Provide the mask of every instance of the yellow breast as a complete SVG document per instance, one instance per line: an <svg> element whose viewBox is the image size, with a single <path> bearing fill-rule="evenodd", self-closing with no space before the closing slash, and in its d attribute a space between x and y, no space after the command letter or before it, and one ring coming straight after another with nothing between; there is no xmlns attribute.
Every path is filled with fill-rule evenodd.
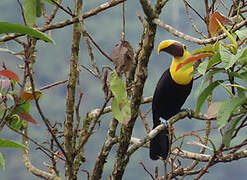
<svg viewBox="0 0 247 180"><path fill-rule="evenodd" d="M177 65L181 63L186 57L190 56L189 52L187 52L184 56L180 58L176 58L174 57L170 68L170 72L173 80L177 83L183 85L189 84L191 81L193 77L193 66L185 70L177 70L176 72L176 69Z"/></svg>

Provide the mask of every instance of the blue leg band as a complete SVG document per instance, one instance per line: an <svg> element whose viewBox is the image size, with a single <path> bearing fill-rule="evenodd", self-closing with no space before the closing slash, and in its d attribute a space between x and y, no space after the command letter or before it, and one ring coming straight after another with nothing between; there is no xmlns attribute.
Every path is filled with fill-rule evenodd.
<svg viewBox="0 0 247 180"><path fill-rule="evenodd" d="M168 121L165 119L161 117L160 116L160 121L166 125L167 128L168 126Z"/></svg>

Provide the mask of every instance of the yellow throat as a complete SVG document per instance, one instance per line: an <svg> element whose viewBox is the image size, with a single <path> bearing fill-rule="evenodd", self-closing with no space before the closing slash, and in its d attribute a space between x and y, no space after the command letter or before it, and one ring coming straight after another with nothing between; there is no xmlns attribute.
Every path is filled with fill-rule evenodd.
<svg viewBox="0 0 247 180"><path fill-rule="evenodd" d="M184 54L182 57L173 57L172 63L170 67L170 72L173 80L178 84L185 85L190 83L193 77L192 72L193 74L193 66L185 70L181 70L181 69L176 71L177 66L186 58L190 56L190 53L186 50L185 49Z"/></svg>

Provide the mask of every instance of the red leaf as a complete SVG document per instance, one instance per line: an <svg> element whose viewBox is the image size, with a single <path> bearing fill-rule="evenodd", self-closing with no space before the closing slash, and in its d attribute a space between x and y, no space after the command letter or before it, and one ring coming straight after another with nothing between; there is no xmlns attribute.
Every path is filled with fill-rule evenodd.
<svg viewBox="0 0 247 180"><path fill-rule="evenodd" d="M20 97L25 100L34 100L34 94L33 96L32 92L28 91L23 91L21 92L20 93ZM38 91L36 91L35 94L37 99L39 99L42 95L42 93Z"/></svg>
<svg viewBox="0 0 247 180"><path fill-rule="evenodd" d="M209 57L213 55L213 53L209 52L200 52L202 53L195 54L190 56L185 59L184 60L182 63L178 64L177 68L176 66L176 71L177 71L183 66L191 62L196 61L200 59L205 57Z"/></svg>
<svg viewBox="0 0 247 180"><path fill-rule="evenodd" d="M19 78L17 74L10 70L6 69L4 70L2 70L0 71L0 75L7 77L10 79L17 81L19 81Z"/></svg>
<svg viewBox="0 0 247 180"><path fill-rule="evenodd" d="M32 123L36 125L38 125L38 122L29 114L25 112L19 112L18 114L20 118L24 120Z"/></svg>
<svg viewBox="0 0 247 180"><path fill-rule="evenodd" d="M223 15L219 12L214 12L216 13L213 13L210 19L209 24L209 31L212 36L213 36L221 30L221 28L218 23L217 20L220 21L221 24L225 26L226 25L232 25L232 21L227 17Z"/></svg>

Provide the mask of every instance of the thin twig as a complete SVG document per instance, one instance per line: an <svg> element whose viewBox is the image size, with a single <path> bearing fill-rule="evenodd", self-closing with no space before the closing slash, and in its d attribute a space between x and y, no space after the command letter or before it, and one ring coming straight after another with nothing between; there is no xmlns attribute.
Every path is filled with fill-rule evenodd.
<svg viewBox="0 0 247 180"><path fill-rule="evenodd" d="M124 43L125 39L125 2L123 2L122 5L122 10L123 16L122 14L123 23L123 27L122 36L122 40Z"/></svg>
<svg viewBox="0 0 247 180"><path fill-rule="evenodd" d="M148 111L143 114L140 109L139 114L139 115L142 120L142 121L147 133L149 133L151 131L146 119L147 116L152 109L152 107L151 107L147 110Z"/></svg>
<svg viewBox="0 0 247 180"><path fill-rule="evenodd" d="M78 134L79 129L80 121L81 120L79 110L80 112L80 105L82 100L83 94L81 90L79 84L78 86L79 92L79 96L77 104L75 108L76 116L76 124L74 130L74 141L75 141ZM76 143L74 142L73 144L75 145Z"/></svg>
<svg viewBox="0 0 247 180"><path fill-rule="evenodd" d="M185 0L183 0L184 4L185 4L186 12L188 16L192 26L196 32L200 34L202 37L207 38L207 36L203 34L204 33L200 31L197 27L189 11L188 6L188 2Z"/></svg>
<svg viewBox="0 0 247 180"><path fill-rule="evenodd" d="M103 105L100 109L98 113L94 115L96 116L93 119L92 125L89 129L87 134L81 134L79 135L80 139L80 142L75 152L77 152L81 151L81 149L85 144L88 140L89 138L92 134L96 124L97 124L98 121L101 115L102 115L107 104L110 100L112 97L112 95L109 95L109 96L105 101ZM81 133L83 132L81 129Z"/></svg>
<svg viewBox="0 0 247 180"><path fill-rule="evenodd" d="M60 159L64 161L65 161L65 159L59 156L56 155L58 154L50 150L44 146L40 144L35 140L24 133L23 133L20 131L15 129L8 125L7 124L8 128L9 128L13 131L17 133L18 134L22 135L23 136L29 140L40 148L46 151L47 152L48 152L54 156L56 156Z"/></svg>
<svg viewBox="0 0 247 180"><path fill-rule="evenodd" d="M102 55L103 55L112 62L113 62L113 60L108 54L103 51L100 47L88 33L87 34L87 35L96 48L99 50Z"/></svg>
<svg viewBox="0 0 247 180"><path fill-rule="evenodd" d="M73 17L74 17L76 16L72 13L70 13L72 12L62 6L60 5L61 4L54 0L51 0L53 3L61 9L68 14Z"/></svg>
<svg viewBox="0 0 247 180"><path fill-rule="evenodd" d="M204 18L199 14L199 12L194 9L186 0L183 0L185 4L195 12L200 18L204 23L206 23Z"/></svg>
<svg viewBox="0 0 247 180"><path fill-rule="evenodd" d="M97 78L101 78L102 76L100 72L98 67L97 66L94 56L91 45L89 40L89 36L85 28L84 23L81 23L82 31L83 36L87 46L88 52L91 62L92 65L94 69L94 73L93 73Z"/></svg>
<svg viewBox="0 0 247 180"><path fill-rule="evenodd" d="M221 0L219 0L219 3L222 4L222 5L227 11L231 11L230 10L225 3Z"/></svg>
<svg viewBox="0 0 247 180"><path fill-rule="evenodd" d="M62 80L64 81L59 81L48 85L44 86L39 89L41 91L51 88L58 85L66 83L68 80Z"/></svg>
<svg viewBox="0 0 247 180"><path fill-rule="evenodd" d="M138 162L138 164L140 164L143 168L145 171L146 172L148 173L153 180L155 180L155 179L152 174L148 171L143 162Z"/></svg>
<svg viewBox="0 0 247 180"><path fill-rule="evenodd" d="M42 0L40 1L42 12L42 14L45 20L45 23L48 24L50 23L48 23L49 19L45 6L44 0ZM57 5L56 8L58 8Z"/></svg>
<svg viewBox="0 0 247 180"><path fill-rule="evenodd" d="M90 178L90 174L88 170L82 169L81 170L81 171L87 174L87 179L89 180Z"/></svg>
<svg viewBox="0 0 247 180"><path fill-rule="evenodd" d="M21 9L21 12L23 20L25 25L27 25L24 13L24 10L22 5L20 1L21 0L17 0L18 3Z"/></svg>
<svg viewBox="0 0 247 180"><path fill-rule="evenodd" d="M50 13L50 17L49 17L47 22L46 20L46 24L50 24L55 17L56 14L59 8L59 6L58 6L54 7L54 8L51 14ZM57 4L61 4L62 2L62 0L58 0L57 3Z"/></svg>
<svg viewBox="0 0 247 180"><path fill-rule="evenodd" d="M32 89L32 94L33 94L36 106L39 113L49 132L51 134L55 141L57 145L66 158L67 159L66 153L65 152L62 146L59 142L56 136L52 130L51 127L49 120L44 116L43 112L40 107L37 96L36 97L34 82L32 74L31 74L28 61L25 61L27 69L28 76L29 76Z"/></svg>
<svg viewBox="0 0 247 180"><path fill-rule="evenodd" d="M80 66L87 71L92 75L98 78L99 78L98 74L96 74L96 72L94 70L90 69L84 65L83 64L81 65Z"/></svg>

